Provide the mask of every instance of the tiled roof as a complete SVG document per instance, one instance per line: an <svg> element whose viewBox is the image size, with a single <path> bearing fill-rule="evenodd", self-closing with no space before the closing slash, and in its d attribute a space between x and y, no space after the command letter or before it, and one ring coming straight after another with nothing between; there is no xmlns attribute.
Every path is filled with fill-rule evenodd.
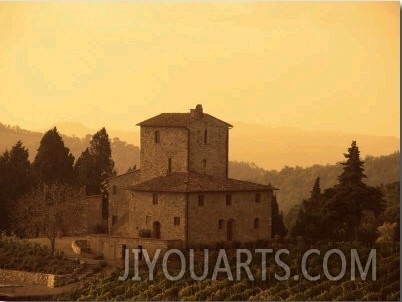
<svg viewBox="0 0 402 302"><path fill-rule="evenodd" d="M192 172L188 173L182 172L178 172L165 176L161 176L138 184L127 188L128 190L135 191L171 192L228 192L251 191L267 191L278 190L277 188L270 186L250 182L227 178L223 178L214 176L197 174Z"/></svg>
<svg viewBox="0 0 402 302"><path fill-rule="evenodd" d="M151 126L172 127L187 127L194 122L198 121L200 119L190 113L162 113L158 115L137 124L139 126ZM214 119L219 121L229 127L233 127L233 126L210 115L203 112L201 119L206 117Z"/></svg>

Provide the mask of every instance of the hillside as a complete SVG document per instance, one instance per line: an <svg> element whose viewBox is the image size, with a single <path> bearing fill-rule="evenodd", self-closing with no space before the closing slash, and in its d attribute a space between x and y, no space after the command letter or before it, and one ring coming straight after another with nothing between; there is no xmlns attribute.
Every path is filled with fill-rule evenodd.
<svg viewBox="0 0 402 302"><path fill-rule="evenodd" d="M292 166L301 166L305 167L317 164L323 165L336 163L339 159L339 155L345 151L345 146L349 145L353 139L358 141L363 157L367 155L377 156L390 154L399 150L400 138L389 136L377 136L315 130L304 130L293 127L271 127L260 124L254 124L235 121L229 121L234 127L230 129L229 152L229 159L235 161L253 162L265 169L282 169L285 165ZM55 125L61 133L71 136L84 137L88 134L94 134L98 129L89 128L81 123L61 122ZM110 138L117 137L121 140L139 147L139 128L134 121L132 127L125 130L110 129L106 125ZM39 132L45 132L45 128Z"/></svg>
<svg viewBox="0 0 402 302"><path fill-rule="evenodd" d="M230 131L229 159L235 161L239 161L254 162L259 166L270 170L274 169L279 170L286 166L300 166L305 167L317 164L323 165L330 164L334 164L340 160L340 156L350 144L352 140L356 140L360 148L362 157L369 155L378 156L390 154L398 150L400 142L399 138L388 136L362 135L360 134L314 130L304 130L293 127L271 127L258 124L253 124L238 122L231 122L235 126Z"/></svg>
<svg viewBox="0 0 402 302"><path fill-rule="evenodd" d="M287 166L280 170L265 170L257 166L253 163L235 162L230 162L229 169L229 177L266 184L270 183L280 189L277 194L280 209L286 213L295 205L300 203L305 198L309 197L312 186L316 177L320 177L321 185L321 189L329 188L337 183L337 176L341 173L342 167L340 164L330 165L315 165L304 168L298 166L292 167ZM373 186L399 181L400 177L400 153L396 152L387 156L382 156L378 157L368 156L365 159L365 173L367 176L366 183ZM339 162L344 160L341 152L338 157Z"/></svg>
<svg viewBox="0 0 402 302"><path fill-rule="evenodd" d="M0 153L4 152L6 149L10 149L18 140L22 140L23 144L29 151L29 159L32 163L34 159L42 137L44 133L30 131L21 129L17 126L12 127L4 125L0 123ZM115 162L115 167L118 173L125 173L127 169L135 164L139 167L139 147L127 143L116 137L111 140L112 156ZM89 145L91 135L87 135L83 138L61 134L64 142L74 156L76 160Z"/></svg>
<svg viewBox="0 0 402 302"><path fill-rule="evenodd" d="M277 193L280 209L286 213L295 205L301 202L303 198L307 198L316 177L320 176L322 189L327 188L335 184L342 168L340 164L326 165L321 165L315 164L304 168L297 165L294 167L287 166L278 170L266 170L253 163L236 161L231 161L229 165L229 177L262 183L266 184L270 183L280 189ZM372 156L366 156L365 161L365 172L368 177L365 181L371 185L377 185L390 183L399 180L400 156L399 151L389 155L376 157ZM31 163L34 158L43 134L39 132L34 132L14 127L5 126L0 123L0 152L11 148L18 140L22 140L25 146L29 149ZM119 139L110 135L112 138L112 154L118 174L126 172L129 167L135 164L139 167L139 147ZM73 136L62 135L64 141L67 147L69 147L76 159L80 156L81 152L88 146L91 136L87 135L84 139ZM337 153L334 161L339 162L343 160L342 154L350 143L348 140ZM358 141L360 149L364 155L365 150ZM295 157L301 152L293 152ZM323 149L322 154L329 153L324 150ZM288 159L293 155L289 152ZM275 143L275 147L270 150L275 150L277 143ZM245 157L244 161L250 157Z"/></svg>

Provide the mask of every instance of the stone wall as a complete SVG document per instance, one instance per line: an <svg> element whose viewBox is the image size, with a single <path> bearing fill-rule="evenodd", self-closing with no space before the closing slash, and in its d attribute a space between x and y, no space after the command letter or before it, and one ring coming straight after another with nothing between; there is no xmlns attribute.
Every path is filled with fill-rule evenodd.
<svg viewBox="0 0 402 302"><path fill-rule="evenodd" d="M86 235L94 231L95 227L103 224L102 211L102 195L95 195L93 196L88 196L83 199L78 201L69 209L68 209L61 226L65 236L79 236Z"/></svg>
<svg viewBox="0 0 402 302"><path fill-rule="evenodd" d="M161 249L162 254L168 250L172 248L183 249L184 245L182 240L166 240L150 238L135 238L123 237L100 235L91 235L89 238L89 242L91 250L95 252L103 255L104 259L109 260L114 260L123 259L123 251L125 248L132 249L137 249L141 247L144 249L147 249L148 254L152 257L157 249Z"/></svg>
<svg viewBox="0 0 402 302"><path fill-rule="evenodd" d="M48 274L42 273L29 272L14 270L0 269L0 282L3 283L7 283L21 285L46 285L47 287L48 279Z"/></svg>
<svg viewBox="0 0 402 302"><path fill-rule="evenodd" d="M130 202L129 224L130 228L129 235L138 238L140 229L147 229L153 231L153 226L154 222L159 222L160 226L160 238L167 240L176 239L185 240L185 193L157 193L158 203L153 205L153 192L136 192L131 195ZM179 217L180 221L179 225L174 225L174 217Z"/></svg>
<svg viewBox="0 0 402 302"><path fill-rule="evenodd" d="M108 186L109 197L108 204L109 207L108 212L109 212L108 219L108 233L113 235L128 236L128 218L124 222L124 217L128 216L128 210L129 192L125 189L130 186L134 185L140 182L141 173L140 169L135 171L131 172L114 177L107 180ZM116 221L113 220L113 216L115 216Z"/></svg>
<svg viewBox="0 0 402 302"><path fill-rule="evenodd" d="M214 118L204 115L204 117L190 125L190 138L189 161L189 170L194 172L222 177L227 177L228 157L228 135L229 131L227 125ZM204 141L205 131L207 131L207 135L206 142ZM205 166L204 160L206 160L206 164Z"/></svg>
<svg viewBox="0 0 402 302"><path fill-rule="evenodd" d="M88 196L85 198L87 210L87 218L86 216L87 225L89 232L93 232L98 226L102 226L105 222L102 215L102 208L103 206L102 195L96 195L92 196Z"/></svg>
<svg viewBox="0 0 402 302"><path fill-rule="evenodd" d="M0 283L4 284L21 285L43 285L49 287L55 287L60 286L66 284L67 280L69 280L72 275L71 274L61 275L47 274L43 273L29 272L16 270L0 269Z"/></svg>
<svg viewBox="0 0 402 302"><path fill-rule="evenodd" d="M255 197L256 192L235 192L231 193L232 197L231 205L226 205L226 193L216 192L218 193L208 193L204 194L204 207L198 205L198 194L189 194L189 210L188 222L189 226L188 235L188 243L189 247L195 247L200 244L208 244L220 241L227 241L227 229L228 221L232 220L233 230L232 232L233 236L232 241L246 242L259 240L260 239L267 240L271 238L271 208L272 192L261 192L261 202L256 204ZM254 228L254 219L259 218L259 228ZM223 219L222 228L219 228L219 220Z"/></svg>
<svg viewBox="0 0 402 302"><path fill-rule="evenodd" d="M168 159L171 158L172 172L186 172L188 168L188 130L184 128L160 127L149 127L141 126L141 147L140 151L141 159L141 174L142 182L159 176L166 176L168 169ZM159 131L160 143L155 142L155 131Z"/></svg>

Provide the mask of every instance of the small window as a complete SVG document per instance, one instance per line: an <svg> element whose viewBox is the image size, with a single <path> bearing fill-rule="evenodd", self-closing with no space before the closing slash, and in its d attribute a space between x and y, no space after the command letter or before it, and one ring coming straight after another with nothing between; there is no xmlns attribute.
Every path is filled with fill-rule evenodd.
<svg viewBox="0 0 402 302"><path fill-rule="evenodd" d="M174 225L177 225L175 226L180 225L180 217L174 217Z"/></svg>
<svg viewBox="0 0 402 302"><path fill-rule="evenodd" d="M205 159L203 159L203 167L206 168L207 162L207 160Z"/></svg>
<svg viewBox="0 0 402 302"><path fill-rule="evenodd" d="M219 229L223 229L224 227L224 220L222 219L220 219L218 223L218 227Z"/></svg>
<svg viewBox="0 0 402 302"><path fill-rule="evenodd" d="M154 137L155 143L160 143L160 135L159 131L155 131L154 133Z"/></svg>
<svg viewBox="0 0 402 302"><path fill-rule="evenodd" d="M260 203L261 201L261 193L256 193L255 196L255 201L256 203Z"/></svg>
<svg viewBox="0 0 402 302"><path fill-rule="evenodd" d="M117 186L115 185L113 185L112 189L112 193L115 194L117 193Z"/></svg>
<svg viewBox="0 0 402 302"><path fill-rule="evenodd" d="M230 194L226 195L226 204L227 206L231 206L232 202L232 196L233 195Z"/></svg>
<svg viewBox="0 0 402 302"><path fill-rule="evenodd" d="M118 217L114 215L112 217L112 225L114 225L117 221L117 219Z"/></svg>
<svg viewBox="0 0 402 302"><path fill-rule="evenodd" d="M254 221L254 228L259 228L260 226L260 219L258 218L257 217Z"/></svg>
<svg viewBox="0 0 402 302"><path fill-rule="evenodd" d="M158 193L153 193L153 204L156 205L158 204Z"/></svg>
<svg viewBox="0 0 402 302"><path fill-rule="evenodd" d="M207 129L205 129L204 134L204 144L207 144L208 140L208 133Z"/></svg>
<svg viewBox="0 0 402 302"><path fill-rule="evenodd" d="M199 195L198 198L198 203L199 207L203 207L204 205L204 195Z"/></svg>
<svg viewBox="0 0 402 302"><path fill-rule="evenodd" d="M168 174L171 174L172 172L172 160L170 157L168 160Z"/></svg>

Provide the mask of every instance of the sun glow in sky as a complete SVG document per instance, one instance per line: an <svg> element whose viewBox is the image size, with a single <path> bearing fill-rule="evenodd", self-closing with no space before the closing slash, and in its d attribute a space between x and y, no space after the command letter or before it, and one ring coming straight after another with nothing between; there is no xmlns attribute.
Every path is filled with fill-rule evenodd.
<svg viewBox="0 0 402 302"><path fill-rule="evenodd" d="M399 136L400 114L400 63L399 2L287 2L150 2L64 2L10 3L0 2L0 122L30 129L48 128L57 122L68 121L81 122L92 128L134 129L136 123L162 112L185 112L199 103L203 104L205 111L229 122L237 121L250 122L273 126L292 126L310 130L329 130L367 134Z"/></svg>

